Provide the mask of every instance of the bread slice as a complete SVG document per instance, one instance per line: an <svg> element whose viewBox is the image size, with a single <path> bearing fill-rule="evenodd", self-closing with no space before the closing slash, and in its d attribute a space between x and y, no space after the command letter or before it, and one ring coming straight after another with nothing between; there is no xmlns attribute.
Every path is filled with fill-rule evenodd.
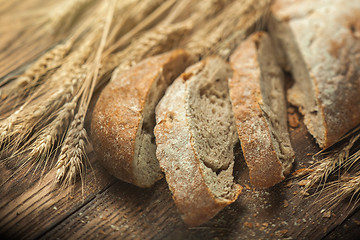
<svg viewBox="0 0 360 240"><path fill-rule="evenodd" d="M283 180L285 175L290 172L294 158L294 154L289 137L287 123L287 111L283 73L276 60L272 47L271 41L268 35L263 32L259 32L252 35L242 43L240 45L231 56L230 61L231 65L234 70L233 76L229 81L230 94L238 132L245 159L249 168L250 182L257 187L270 187Z"/></svg>
<svg viewBox="0 0 360 240"><path fill-rule="evenodd" d="M92 115L91 126L91 136L94 149L98 159L109 172L116 177L122 180L136 185L140 187L149 187L163 176L156 158L155 152L156 148L153 130L155 123L155 106L164 94L166 89L180 73L184 71L186 67L193 62L192 56L183 50L176 50L157 56L148 58L127 71L120 74L116 74L114 79L108 84L102 92L96 104Z"/></svg>
<svg viewBox="0 0 360 240"><path fill-rule="evenodd" d="M229 66L218 57L210 57L188 68L168 89L156 109L156 121L155 134L157 147L156 154L161 168L166 175L166 179L178 209L187 225L196 226L208 221L227 205L235 201L241 191L241 187L234 183L233 176L234 159L233 146L238 140L229 96L227 79L231 77L232 72Z"/></svg>
<svg viewBox="0 0 360 240"><path fill-rule="evenodd" d="M304 116L304 121L309 131L314 137L321 148L329 147L348 131L360 123L360 44L360 5L360 1L324 0L315 1L309 0L298 1L288 0L277 0L272 7L272 17L270 21L269 28L281 61L292 73L295 83L288 92L288 101L296 105Z"/></svg>

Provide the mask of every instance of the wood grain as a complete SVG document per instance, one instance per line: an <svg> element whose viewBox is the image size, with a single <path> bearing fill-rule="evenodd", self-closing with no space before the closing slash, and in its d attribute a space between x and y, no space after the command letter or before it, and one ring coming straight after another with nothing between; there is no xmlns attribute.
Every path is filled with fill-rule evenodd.
<svg viewBox="0 0 360 240"><path fill-rule="evenodd" d="M61 189L54 181L55 171L49 172L40 180L40 172L24 175L20 174L13 176L3 184L4 177L1 178L0 197L0 236L13 239L30 239L35 238L53 227L79 208L90 201L100 192L113 183L115 179L109 175L99 166L93 160L94 173L88 168L88 173L85 178L86 186L83 190L79 181L74 187L73 192L69 194L68 190ZM9 169L2 165L0 170L1 174L7 178L11 174ZM94 160L93 154L89 157Z"/></svg>

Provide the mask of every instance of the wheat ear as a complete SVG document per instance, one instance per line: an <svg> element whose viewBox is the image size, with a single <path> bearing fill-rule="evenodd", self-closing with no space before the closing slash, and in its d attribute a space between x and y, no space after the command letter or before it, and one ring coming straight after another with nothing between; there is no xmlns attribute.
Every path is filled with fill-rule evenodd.
<svg viewBox="0 0 360 240"><path fill-rule="evenodd" d="M329 209L333 209L334 208L340 203L345 200L345 199L350 198L349 205L355 198L355 202L354 206L355 206L359 199L358 200L360 189L360 172L358 172L350 176L348 176L342 177L342 178L327 185L326 189L332 190L328 195L323 198L325 201Z"/></svg>
<svg viewBox="0 0 360 240"><path fill-rule="evenodd" d="M41 78L48 73L48 72L57 68L63 63L64 59L69 52L74 41L70 40L65 43L57 45L54 49L50 50L41 57L30 67L14 81L9 83L9 86L5 85L2 89L3 89L0 99L3 101L0 107L0 113L3 113L9 111L9 109L13 108L15 102L19 104L23 103L24 99L32 92L33 92L40 83Z"/></svg>
<svg viewBox="0 0 360 240"><path fill-rule="evenodd" d="M10 152L15 152L19 150L19 146L22 145L26 146L28 144L21 144L28 140L29 135L35 130L39 130L49 123L49 116L56 111L67 102L69 102L76 93L86 77L87 67L83 65L90 55L94 40L89 40L85 45L70 56L73 60L66 63L49 79L43 84L37 92L33 93L31 100L23 104L16 112L0 122L0 129L3 131L0 137L1 147ZM56 89L49 92L49 89Z"/></svg>
<svg viewBox="0 0 360 240"><path fill-rule="evenodd" d="M109 12L107 16L106 16L103 33L101 37L100 43L95 56L92 67L93 71L89 71L85 82L80 91L81 99L79 109L69 127L66 134L56 166L55 165L56 173L56 181L66 187L73 185L75 182L77 175L80 175L82 186L84 186L83 178L84 172L84 164L83 160L86 156L86 152L85 149L87 141L87 134L84 125L86 113L96 85L100 67L101 67L101 60L113 18L116 0L109 1L108 9Z"/></svg>
<svg viewBox="0 0 360 240"><path fill-rule="evenodd" d="M56 181L62 184L67 187L75 183L76 177L79 173L81 177L84 170L84 165L82 160L85 155L85 150L87 139L87 134L85 129L83 125L86 112L81 108L70 125L64 141L61 148L61 151L56 164L55 169L57 169L56 174Z"/></svg>
<svg viewBox="0 0 360 240"><path fill-rule="evenodd" d="M316 201L320 201L325 204L324 207L332 209L347 198L350 198L349 205L355 198L355 207L358 202L360 187L360 148L359 144L360 134L360 126L350 132L342 138L335 144L327 149L321 151L313 156L314 160L317 161L308 171L301 172L295 176L300 177L297 184L304 186L302 193L306 193L315 186L317 186L314 194L318 196Z"/></svg>
<svg viewBox="0 0 360 240"><path fill-rule="evenodd" d="M57 34L66 32L67 31L72 27L74 26L74 22L93 4L99 0L69 0L65 2L60 2L62 3L55 7L50 16L49 25L49 29L53 30L53 32Z"/></svg>
<svg viewBox="0 0 360 240"><path fill-rule="evenodd" d="M74 112L76 108L78 100L78 97L73 97L72 101L68 102L62 106L60 110L56 114L54 119L49 126L50 127L45 128L37 134L35 141L31 145L28 150L30 150L29 157L39 163L43 161L45 162L44 165L46 166L49 158L52 153L54 147L56 142L60 142L66 129L65 126L67 126L74 117Z"/></svg>
<svg viewBox="0 0 360 240"><path fill-rule="evenodd" d="M118 53L111 55L105 60L104 67L101 71L107 71L105 70L117 67L117 71L121 71L126 70L130 68L137 63L146 57L165 52L171 49L179 43L184 36L189 33L193 25L193 21L186 21L178 23L167 25L161 25L147 32L129 46L124 50Z"/></svg>
<svg viewBox="0 0 360 240"><path fill-rule="evenodd" d="M318 153L313 157L316 162L311 168L311 170L307 176L301 180L304 185L304 191L306 192L311 189L314 185L319 184L319 186L325 184L330 176L336 172L340 171L341 169L345 168L349 169L354 163L357 159L356 154L351 156L351 151L355 144L360 138L360 134L355 134L346 142L336 147L332 150L324 150ZM340 140L344 141L349 135ZM360 129L355 129L353 133L360 130Z"/></svg>
<svg viewBox="0 0 360 240"><path fill-rule="evenodd" d="M125 22L120 21L119 29L114 32L112 36L110 36L110 41L111 45L106 50L103 55L107 56L115 52L120 48L125 46L129 44L134 37L145 29L150 27L155 24L157 19L169 9L171 8L176 1L174 0L157 0L153 1L149 0L145 0L140 3L139 6L136 6L135 10L130 12L127 18L123 18ZM134 24L132 28L125 27L124 31L122 30L124 26L126 26L128 21ZM120 35L123 34L118 40L114 41L115 37ZM153 9L153 11L150 10Z"/></svg>
<svg viewBox="0 0 360 240"><path fill-rule="evenodd" d="M223 56L227 54L221 52L228 48L227 55L230 55L231 48L235 47L244 37L251 26L255 24L259 19L262 16L267 12L271 4L271 0L264 0L258 1L256 5L253 0L248 0L244 1L235 1L230 3L212 19L206 23L204 25L200 30L194 33L185 48L197 56L205 56L222 53ZM232 36L231 41L224 44L224 40L226 40ZM240 32L244 34L234 34L234 32Z"/></svg>

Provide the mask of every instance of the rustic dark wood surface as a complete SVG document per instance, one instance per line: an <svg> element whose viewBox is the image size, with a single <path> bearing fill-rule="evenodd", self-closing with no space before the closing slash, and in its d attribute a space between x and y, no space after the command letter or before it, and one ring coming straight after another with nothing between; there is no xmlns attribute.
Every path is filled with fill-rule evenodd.
<svg viewBox="0 0 360 240"><path fill-rule="evenodd" d="M93 170L88 169L85 179L85 188L81 189L81 182L77 183L72 193L59 188L54 182L54 171L49 171L41 178L39 172L26 174L23 172L13 175L15 167L10 164L0 164L0 239L187 239L279 239L283 238L298 239L358 239L360 226L360 212L356 208L349 208L348 203L343 203L329 214L324 206L324 202L311 198L301 198L298 193L302 188L294 183L294 179L290 179L268 190L253 189L248 180L248 171L241 154L239 146L236 146L237 162L235 175L237 181L244 187L243 192L235 203L227 207L209 222L199 227L188 228L182 221L171 198L171 194L164 179L155 184L151 189L141 189L115 179L111 176L97 163L95 156L90 149L89 158ZM309 166L312 160L311 155L319 150L301 122L298 128L290 128L291 137L296 155L294 170Z"/></svg>

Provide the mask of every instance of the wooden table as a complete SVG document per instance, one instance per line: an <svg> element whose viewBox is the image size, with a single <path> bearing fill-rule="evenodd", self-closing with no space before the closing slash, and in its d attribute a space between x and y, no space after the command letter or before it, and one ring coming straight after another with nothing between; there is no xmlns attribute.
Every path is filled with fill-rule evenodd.
<svg viewBox="0 0 360 240"><path fill-rule="evenodd" d="M199 227L189 228L183 223L173 202L165 180L161 180L149 189L141 189L118 180L108 174L97 162L94 154L89 148L89 160L93 169L88 168L83 189L79 181L71 193L54 183L54 171L46 171L41 179L41 172L24 174L26 170L14 174L14 162L0 165L0 239L188 239L279 239L283 238L294 239L359 239L360 233L360 212L357 207L352 208L345 202L329 213L324 206L324 202L313 197L302 199L299 194L301 187L293 183L294 179L290 179L268 190L261 190L252 188L248 179L248 170L243 160L239 145L236 148L237 163L235 175L238 182L244 187L243 192L235 203L227 207L209 222ZM294 170L309 166L312 160L311 155L319 150L301 122L300 127L290 130L291 138L296 155Z"/></svg>

